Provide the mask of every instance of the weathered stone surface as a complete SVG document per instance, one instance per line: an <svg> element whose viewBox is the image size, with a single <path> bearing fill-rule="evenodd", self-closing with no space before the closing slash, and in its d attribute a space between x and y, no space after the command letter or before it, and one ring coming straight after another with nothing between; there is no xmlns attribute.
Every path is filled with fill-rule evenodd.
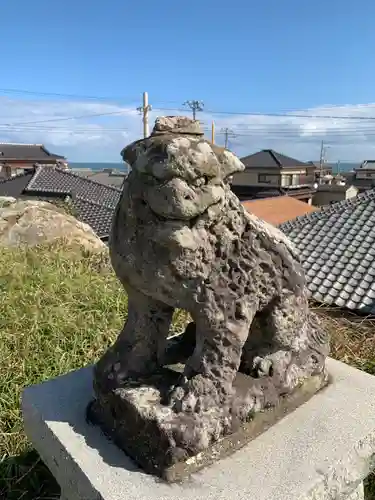
<svg viewBox="0 0 375 500"><path fill-rule="evenodd" d="M165 404L163 400L167 391L178 382L179 371L181 365L166 368L139 383L129 384L108 394L105 406L98 400L94 400L87 413L89 421L99 425L130 456L147 472L156 474L169 482L181 481L194 472L236 451L307 401L320 390L326 379L323 373L310 377L286 398L279 397L273 387L271 379L249 380L249 376L238 372L233 384L234 394L233 399L237 407L245 406L256 390L264 393L263 411L243 418L237 418L235 413L229 418L227 408L214 407L208 412L186 412L180 420L176 429L176 415L173 409ZM205 429L211 427L213 421L220 422L226 419L227 428L223 438L218 427L216 439L208 439Z"/></svg>
<svg viewBox="0 0 375 500"><path fill-rule="evenodd" d="M177 117L173 116L166 116L157 118L152 133L153 137L155 135L169 133L180 135L183 134L191 134L201 136L205 135L204 134L200 127L199 121L194 121L184 116Z"/></svg>
<svg viewBox="0 0 375 500"><path fill-rule="evenodd" d="M128 318L117 340L97 364L95 372L95 388L99 406L112 408L116 419L125 419L126 415L112 407L114 394L154 373L166 363L166 341L174 308L189 310L194 322L189 331L196 330L193 351L186 361L183 374L165 390L163 400L165 412L172 416L163 423L163 439L167 439L172 461L181 460L207 449L210 444L233 430L235 421L246 421L253 413L277 404L280 397L289 394L312 376L322 374L322 384L326 380L325 359L328 353L328 339L315 316L309 311L304 273L296 251L288 239L278 230L245 211L229 185L232 174L243 169L243 164L230 152L209 143L198 134L180 132L189 130L188 119L169 117L160 121L159 130L148 138L134 143L123 150L123 157L132 167L116 210L110 241L110 250L113 268L129 294ZM246 398L237 398L232 386L238 370L249 375ZM187 414L193 415L194 425L185 425ZM173 132L174 122L178 133Z"/></svg>
<svg viewBox="0 0 375 500"><path fill-rule="evenodd" d="M10 198L0 198L0 246L12 247L24 245L31 246L52 241L58 238L63 238L71 243L80 245L90 250L100 250L105 249L105 244L99 239L88 225L77 220L72 216L65 213L63 209L47 202L35 200L17 200Z"/></svg>
<svg viewBox="0 0 375 500"><path fill-rule="evenodd" d="M16 198L8 196L0 196L0 208L4 208L16 202Z"/></svg>

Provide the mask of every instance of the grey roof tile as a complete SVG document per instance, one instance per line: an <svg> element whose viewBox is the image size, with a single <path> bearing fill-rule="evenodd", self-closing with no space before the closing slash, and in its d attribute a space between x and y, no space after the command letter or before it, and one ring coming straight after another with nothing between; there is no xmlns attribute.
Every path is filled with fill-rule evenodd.
<svg viewBox="0 0 375 500"><path fill-rule="evenodd" d="M28 185L34 174L34 170L30 168L26 173L22 173L7 179L0 180L0 196L11 196L16 198L22 195L23 192L27 185Z"/></svg>
<svg viewBox="0 0 375 500"><path fill-rule="evenodd" d="M340 307L344 307L346 305L347 301L341 297L337 297L335 301L336 302L334 303ZM324 301L324 298L322 298L322 301Z"/></svg>
<svg viewBox="0 0 375 500"><path fill-rule="evenodd" d="M110 206L115 207L120 197L121 189L111 186L107 186L78 175L70 171L57 168L39 167L25 190L27 192L35 192L52 194L53 193L60 194L65 193L77 196L103 204Z"/></svg>
<svg viewBox="0 0 375 500"><path fill-rule="evenodd" d="M257 167L261 167L274 168L279 169L285 167L294 167L299 166L310 167L311 165L307 163L287 156L279 153L271 149L266 149L250 155L249 155L240 159L244 164L246 168Z"/></svg>
<svg viewBox="0 0 375 500"><path fill-rule="evenodd" d="M76 196L72 201L73 206L77 213L77 217L83 222L90 225L99 238L108 238L113 217L114 213L114 208L111 206L102 205L93 201Z"/></svg>
<svg viewBox="0 0 375 500"><path fill-rule="evenodd" d="M349 309L353 310L357 309L358 304L352 300L350 299L349 299L346 304L346 307Z"/></svg>
<svg viewBox="0 0 375 500"><path fill-rule="evenodd" d="M119 200L121 193L121 189L112 186L108 186L76 174L72 172L57 168L39 167L26 187L24 191L25 194L47 196L71 195L73 208L76 210L78 219L85 223L90 225L94 231L100 238L105 239L108 237L115 208Z"/></svg>
<svg viewBox="0 0 375 500"><path fill-rule="evenodd" d="M47 160L64 159L63 156L54 154L47 150L45 146L41 144L31 144L9 143L0 143L0 161L12 160L35 160L36 162L39 160Z"/></svg>
<svg viewBox="0 0 375 500"><path fill-rule="evenodd" d="M315 299L316 300L320 302L323 302L324 297L319 291L315 291L313 296Z"/></svg>
<svg viewBox="0 0 375 500"><path fill-rule="evenodd" d="M363 312L375 314L375 189L363 193L354 198L323 207L320 211L298 217L279 226L294 243L301 255L301 261L306 273L307 284L313 298L318 301L335 304L339 306Z"/></svg>
<svg viewBox="0 0 375 500"><path fill-rule="evenodd" d="M363 302L364 307L367 307L372 305L373 299L371 299L371 298L367 296L362 299L362 304Z"/></svg>

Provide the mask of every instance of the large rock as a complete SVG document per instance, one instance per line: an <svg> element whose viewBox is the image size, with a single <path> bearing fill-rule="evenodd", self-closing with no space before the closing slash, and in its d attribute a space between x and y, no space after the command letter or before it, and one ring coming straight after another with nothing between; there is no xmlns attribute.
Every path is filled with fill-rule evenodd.
<svg viewBox="0 0 375 500"><path fill-rule="evenodd" d="M31 246L52 241L59 238L63 238L69 243L80 245L89 250L97 250L104 249L105 245L95 234L91 227L79 221L72 216L67 214L63 209L47 202L35 200L16 200L10 197L0 197L0 246L13 247L25 245Z"/></svg>

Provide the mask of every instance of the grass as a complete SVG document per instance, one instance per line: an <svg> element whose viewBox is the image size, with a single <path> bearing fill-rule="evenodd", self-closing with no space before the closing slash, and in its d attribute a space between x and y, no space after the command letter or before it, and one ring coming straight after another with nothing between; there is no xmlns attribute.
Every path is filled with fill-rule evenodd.
<svg viewBox="0 0 375 500"><path fill-rule="evenodd" d="M106 256L98 254L91 255L68 247L63 241L55 244L25 249L1 249L0 254L0 499L17 500L55 499L59 497L59 489L53 478L29 444L23 432L22 419L19 410L19 399L23 388L95 361L115 338L123 324L127 308L126 296L112 272ZM319 307L315 310L322 318L332 335L332 356L375 374L375 321L345 314L341 311ZM375 500L375 481L371 477L366 486L366 500ZM175 331L181 331L186 321L186 316L182 313L176 313L174 325Z"/></svg>

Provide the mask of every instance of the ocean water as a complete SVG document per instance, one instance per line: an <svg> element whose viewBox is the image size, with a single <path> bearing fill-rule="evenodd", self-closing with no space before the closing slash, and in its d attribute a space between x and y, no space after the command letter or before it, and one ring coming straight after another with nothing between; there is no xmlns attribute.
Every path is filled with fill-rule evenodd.
<svg viewBox="0 0 375 500"><path fill-rule="evenodd" d="M333 163L333 162L329 164L332 165L333 169L333 173L346 172L352 171L354 168L358 168L360 166L361 162L347 162Z"/></svg>
<svg viewBox="0 0 375 500"><path fill-rule="evenodd" d="M108 162L97 163L93 162L69 162L69 167L73 169L89 169L97 171L100 171L104 169L112 169L119 170L127 172L127 169L125 163L121 162L112 163Z"/></svg>
<svg viewBox="0 0 375 500"><path fill-rule="evenodd" d="M91 169L96 171L100 171L107 168L125 171L126 172L128 171L125 163L121 162L112 162L114 163L106 162L99 163L85 162L69 162L70 168L79 169ZM358 168L361 162L340 162L339 164L332 162L329 164L333 166L333 173L344 172L350 171L354 168Z"/></svg>

